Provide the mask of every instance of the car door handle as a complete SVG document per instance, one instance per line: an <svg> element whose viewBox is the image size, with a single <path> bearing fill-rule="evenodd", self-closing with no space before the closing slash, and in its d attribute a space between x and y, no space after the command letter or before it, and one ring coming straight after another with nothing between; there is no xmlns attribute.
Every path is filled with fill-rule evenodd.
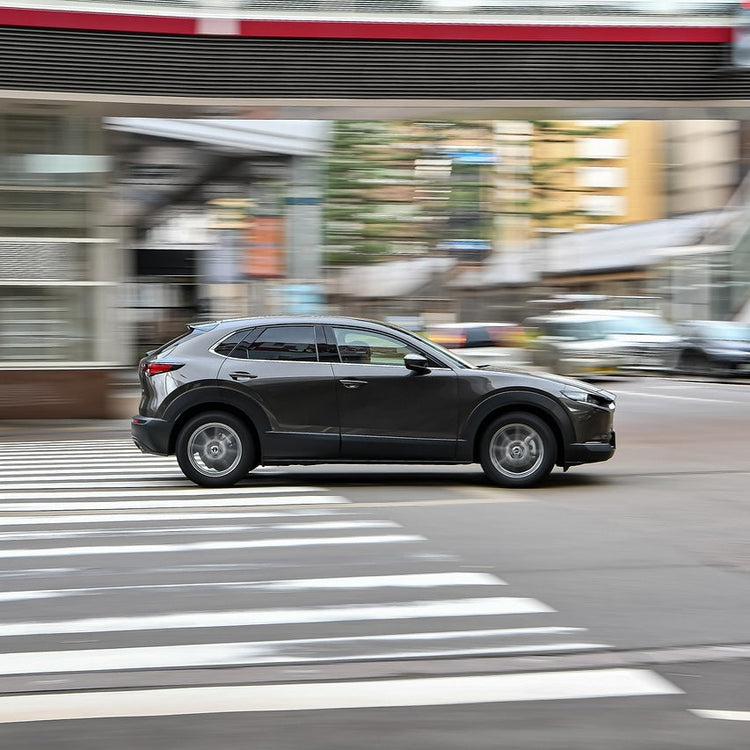
<svg viewBox="0 0 750 750"><path fill-rule="evenodd" d="M230 372L230 376L233 380L242 382L259 377L257 375L252 373L242 371Z"/></svg>
<svg viewBox="0 0 750 750"><path fill-rule="evenodd" d="M349 379L343 379L339 381L345 388L350 389L356 389L367 384L368 381L363 380Z"/></svg>

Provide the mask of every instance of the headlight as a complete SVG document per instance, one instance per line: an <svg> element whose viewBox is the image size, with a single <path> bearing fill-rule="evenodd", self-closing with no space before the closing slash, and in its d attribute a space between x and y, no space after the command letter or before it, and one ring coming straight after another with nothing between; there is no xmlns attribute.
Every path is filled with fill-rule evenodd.
<svg viewBox="0 0 750 750"><path fill-rule="evenodd" d="M590 400L592 394L582 389L574 388L568 388L562 391L563 396L568 399L579 402L594 403L594 402Z"/></svg>
<svg viewBox="0 0 750 750"><path fill-rule="evenodd" d="M602 408L610 409L614 409L614 396L610 394L602 395L589 392L579 388L567 388L561 391L563 398L574 403L567 406L573 410L577 407L573 404L588 404Z"/></svg>

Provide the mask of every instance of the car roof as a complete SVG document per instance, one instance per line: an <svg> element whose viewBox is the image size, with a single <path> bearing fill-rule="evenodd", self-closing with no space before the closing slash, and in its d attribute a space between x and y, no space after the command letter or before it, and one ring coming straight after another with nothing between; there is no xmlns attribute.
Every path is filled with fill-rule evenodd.
<svg viewBox="0 0 750 750"><path fill-rule="evenodd" d="M557 322L561 321L592 322L605 320L608 316L597 311L580 310L576 311L572 311L564 310L538 316L534 316L526 319L525 324L530 325L536 322ZM568 313L574 313L569 315Z"/></svg>
<svg viewBox="0 0 750 750"><path fill-rule="evenodd" d="M615 310L605 309L589 309L584 308L580 309L573 309L562 311L576 316L581 315L595 315L599 317L662 317L659 313L654 311L634 310L623 310L619 309Z"/></svg>
<svg viewBox="0 0 750 750"><path fill-rule="evenodd" d="M315 315L266 315L260 316L204 321L191 323L189 327L198 328L205 326L219 327L223 329L249 326L299 324L316 325L367 325L377 326L388 329L403 330L391 324L371 319L343 316Z"/></svg>
<svg viewBox="0 0 750 750"><path fill-rule="evenodd" d="M508 322L468 322L466 323L450 323L432 324L427 326L428 329L458 329L484 327L514 327L516 324Z"/></svg>

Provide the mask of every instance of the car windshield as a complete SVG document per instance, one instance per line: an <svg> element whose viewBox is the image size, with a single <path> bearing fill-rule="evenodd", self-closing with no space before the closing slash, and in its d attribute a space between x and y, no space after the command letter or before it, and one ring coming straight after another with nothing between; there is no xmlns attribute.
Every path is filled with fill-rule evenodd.
<svg viewBox="0 0 750 750"><path fill-rule="evenodd" d="M581 341L601 339L605 337L606 333L603 320L571 320L565 320L555 321L550 324L549 329L551 335Z"/></svg>
<svg viewBox="0 0 750 750"><path fill-rule="evenodd" d="M605 324L607 333L611 334L632 335L671 335L672 331L670 327L666 322L659 318L654 316L625 316L608 319Z"/></svg>
<svg viewBox="0 0 750 750"><path fill-rule="evenodd" d="M463 369L478 369L476 366L460 358L455 353L417 333L406 330L396 326L390 326L394 329L409 336L419 339L421 347L436 354L441 358L449 361L453 364Z"/></svg>
<svg viewBox="0 0 750 750"><path fill-rule="evenodd" d="M731 322L713 322L700 326L701 334L707 338L725 341L750 341L750 327L744 325Z"/></svg>

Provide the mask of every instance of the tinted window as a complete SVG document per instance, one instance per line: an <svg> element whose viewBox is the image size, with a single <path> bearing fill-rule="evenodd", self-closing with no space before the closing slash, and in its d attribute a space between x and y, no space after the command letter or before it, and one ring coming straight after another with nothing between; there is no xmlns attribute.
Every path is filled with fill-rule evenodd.
<svg viewBox="0 0 750 750"><path fill-rule="evenodd" d="M668 335L672 334L672 330L668 324L663 320L657 317L643 316L645 317L627 317L610 319L606 323L606 328L608 333L630 335Z"/></svg>
<svg viewBox="0 0 750 750"><path fill-rule="evenodd" d="M245 358L245 352L243 351L232 354L238 344L247 337L248 332L247 328L234 333L215 346L214 351L223 356L230 356L242 358Z"/></svg>
<svg viewBox="0 0 750 750"><path fill-rule="evenodd" d="M316 362L317 356L314 326L277 326L265 329L252 342L244 341L235 350L235 356L242 349L242 356L251 359Z"/></svg>
<svg viewBox="0 0 750 750"><path fill-rule="evenodd" d="M606 332L601 321L585 321L569 320L567 321L558 321L550 322L548 329L549 335L562 337L581 341L586 340L594 340L604 338Z"/></svg>
<svg viewBox="0 0 750 750"><path fill-rule="evenodd" d="M161 354L174 347L179 343L183 343L204 333L211 330L217 325L215 324L208 324L204 325L195 325L189 326L189 330L185 333L171 340L157 348L146 353L150 356Z"/></svg>
<svg viewBox="0 0 750 750"><path fill-rule="evenodd" d="M383 334L356 329L342 328L333 328L341 359L345 363L395 365L403 365L404 356L409 353L422 353L396 339Z"/></svg>
<svg viewBox="0 0 750 750"><path fill-rule="evenodd" d="M493 345L489 332L485 327L470 327L466 329L466 347L489 347Z"/></svg>
<svg viewBox="0 0 750 750"><path fill-rule="evenodd" d="M714 322L700 326L699 330L701 335L722 341L736 341L745 342L750 341L750 327L732 322Z"/></svg>

